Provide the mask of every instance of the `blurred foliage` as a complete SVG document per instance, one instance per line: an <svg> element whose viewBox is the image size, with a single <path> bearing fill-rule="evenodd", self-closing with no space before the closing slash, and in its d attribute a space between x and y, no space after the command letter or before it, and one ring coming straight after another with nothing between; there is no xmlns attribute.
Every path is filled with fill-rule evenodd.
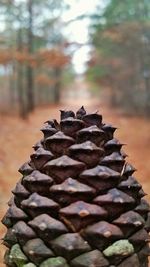
<svg viewBox="0 0 150 267"><path fill-rule="evenodd" d="M13 0L11 1L1 1L0 4L1 27L0 34L0 82L3 82L3 90L1 90L1 103L4 108L8 105L14 109L18 106L20 114L23 118L27 117L28 113L34 109L36 105L47 104L51 102L58 102L60 97L60 92L63 82L63 73L70 62L70 57L68 51L68 42L63 35L63 23L61 19L61 14L69 7L61 0L31 0L21 1Z"/></svg>
<svg viewBox="0 0 150 267"><path fill-rule="evenodd" d="M72 65L68 66L67 68L67 65L65 71L63 72L63 76L62 83L63 87L67 89L67 87L71 85L74 80L74 79L76 75L75 71Z"/></svg>
<svg viewBox="0 0 150 267"><path fill-rule="evenodd" d="M137 113L150 115L150 0L126 0L122 1L118 0L109 0L107 3L103 11L97 7L97 12L91 16L91 38L93 49L88 65L87 75L88 79L100 85L104 88L109 88L111 95L111 104L116 106L117 105L123 107L128 113Z"/></svg>

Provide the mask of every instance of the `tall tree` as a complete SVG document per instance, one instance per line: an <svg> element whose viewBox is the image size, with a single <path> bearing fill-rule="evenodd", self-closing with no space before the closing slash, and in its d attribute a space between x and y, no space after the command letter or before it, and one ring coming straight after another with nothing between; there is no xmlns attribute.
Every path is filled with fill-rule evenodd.
<svg viewBox="0 0 150 267"><path fill-rule="evenodd" d="M62 75L61 75L63 67L68 63L68 58L65 54L65 50L63 44L65 40L62 33L61 15L65 7L63 0L35 0L19 1L13 0L15 1L8 1L0 2L0 8L1 19L3 23L4 29L0 34L0 57L1 65L4 65L5 70L7 66L7 76L9 72L10 88L10 92L12 92L12 80L14 80L16 88L15 89L17 96L21 116L26 117L28 113L32 111L37 103L37 98L39 99L38 104L40 104L40 97L46 93L49 97L44 97L46 104L49 98L50 99L49 95L53 94L53 101L59 100ZM9 61L8 59L6 65L2 59L3 55L3 49L7 49L9 56ZM46 51L45 56L49 53L48 61L45 65L45 60L40 61L40 53ZM42 81L44 82L44 86L36 84L40 77L45 77ZM54 49L59 51L54 53ZM1 43L1 39L3 39L3 43Z"/></svg>
<svg viewBox="0 0 150 267"><path fill-rule="evenodd" d="M27 46L28 52L31 56L32 55L34 50L33 46L34 46L33 28L33 0L29 0L27 1L28 19L27 36ZM27 66L27 89L26 87L27 93L27 100L28 98L27 104L27 108L29 112L33 111L34 109L34 84L33 69L30 65L30 61Z"/></svg>
<svg viewBox="0 0 150 267"><path fill-rule="evenodd" d="M142 112L146 111L146 113L150 114L150 108L149 106L150 98L149 94L150 90L150 71L149 73L150 65L150 33L149 35L150 27L150 2L147 0L142 1L136 0L131 1L127 0L122 1L116 0L109 1L101 15L97 14L93 17L94 21L92 22L93 26L92 42L95 49L95 63L91 65L94 59L91 56L91 62L88 70L90 77L96 76L99 82L103 83L111 88L112 102L124 107L131 112Z"/></svg>
<svg viewBox="0 0 150 267"><path fill-rule="evenodd" d="M24 67L23 69L22 61L21 63L19 59L17 62L17 69L18 67L17 76L17 88L18 92L19 108L20 116L24 119L26 119L28 112L28 108L27 110L26 104L24 92L24 87L23 78L24 72L23 74ZM23 41L22 30L20 27L18 30L18 38L17 43L18 47L17 48L19 53L23 53Z"/></svg>

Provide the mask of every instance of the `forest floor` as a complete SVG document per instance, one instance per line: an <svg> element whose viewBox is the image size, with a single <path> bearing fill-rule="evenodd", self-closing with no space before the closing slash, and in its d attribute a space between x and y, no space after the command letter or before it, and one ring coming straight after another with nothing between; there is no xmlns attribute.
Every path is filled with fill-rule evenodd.
<svg viewBox="0 0 150 267"><path fill-rule="evenodd" d="M55 118L59 119L59 109L71 108L71 109L75 110L79 109L81 105L84 105L87 111L94 111L99 110L99 112L103 114L104 121L112 124L119 128L115 135L119 140L127 145L124 149L129 156L129 160L137 169L136 176L143 185L144 190L148 193L147 199L150 199L150 120L136 116L132 117L122 115L121 111L117 109L111 109L103 99L96 99L92 98L85 84L76 84L72 90L64 94L61 102L59 106L54 105L48 106L50 107L39 108L31 115L27 121L24 121L17 117L7 116L1 115L0 118L0 216L2 217L6 211L7 207L7 202L11 195L11 191L20 177L19 173L17 171L20 166L23 163L28 160L32 150L32 145L40 139L42 135L39 129L48 118ZM4 266L2 263L4 248L2 245L0 251L0 267ZM2 238L5 228L1 225L0 228L0 235Z"/></svg>

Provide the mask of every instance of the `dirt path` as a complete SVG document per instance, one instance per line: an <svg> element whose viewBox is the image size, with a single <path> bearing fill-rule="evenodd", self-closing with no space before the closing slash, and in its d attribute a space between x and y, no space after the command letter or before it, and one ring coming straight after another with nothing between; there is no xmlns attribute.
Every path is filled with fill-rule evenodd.
<svg viewBox="0 0 150 267"><path fill-rule="evenodd" d="M87 86L79 81L73 86L73 90L69 93L65 92L63 95L61 104L58 106L53 106L37 109L30 117L28 121L23 121L18 118L5 116L0 116L0 123L1 127L0 132L0 208L0 214L2 217L6 210L7 205L6 204L9 197L10 197L12 188L14 188L16 182L20 177L17 171L20 165L24 162L29 159L29 155L32 151L32 145L40 139L42 135L39 130L45 120L49 118L59 118L59 109L68 108L75 110L79 108L83 104L88 111L94 111L98 110L103 113L104 121L106 122L110 122L119 128L119 129L116 135L123 143L127 143L128 145L125 150L129 156L129 161L138 169L137 176L140 182L142 182L145 190L150 196L150 179L149 181L150 169L150 121L142 118L134 117L125 117L117 110L112 110L103 102L99 103L99 99L93 99L87 89ZM1 245L0 254L0 262L2 262L2 258L4 249ZM5 229L1 225L0 230L1 237ZM0 267L4 265L1 263Z"/></svg>

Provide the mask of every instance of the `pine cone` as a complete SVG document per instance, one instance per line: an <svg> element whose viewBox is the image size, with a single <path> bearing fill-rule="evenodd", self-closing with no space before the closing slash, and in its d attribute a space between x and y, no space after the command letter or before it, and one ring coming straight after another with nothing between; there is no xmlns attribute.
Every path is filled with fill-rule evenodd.
<svg viewBox="0 0 150 267"><path fill-rule="evenodd" d="M141 186L133 175L135 168L125 161L126 155L122 150L123 144L114 138L115 127L102 122L102 116L97 113L87 114L83 106L75 113L71 111L61 111L61 120L59 124L56 120L48 120L41 129L45 137L33 146L34 150L29 161L22 165L19 171L22 177L12 192L13 196L9 202L9 208L2 221L8 230L2 241L7 248L4 260L5 264L10 267L91 267L148 267L149 245L148 247L150 224L150 206L143 198L145 194Z"/></svg>

